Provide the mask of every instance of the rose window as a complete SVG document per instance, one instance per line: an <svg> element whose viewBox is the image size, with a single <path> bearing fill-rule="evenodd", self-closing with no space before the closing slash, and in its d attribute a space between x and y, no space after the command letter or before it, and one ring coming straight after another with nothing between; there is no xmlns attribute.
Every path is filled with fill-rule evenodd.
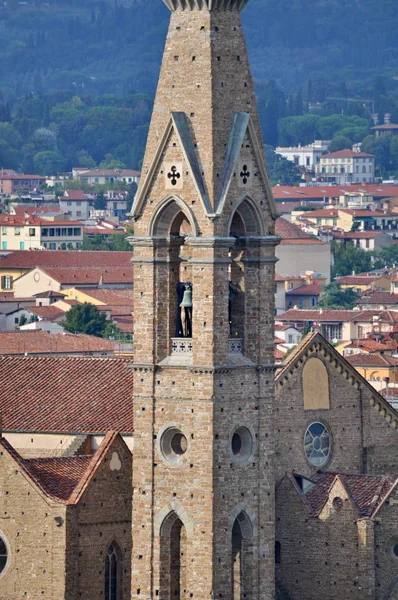
<svg viewBox="0 0 398 600"><path fill-rule="evenodd" d="M329 432L324 424L318 422L310 424L306 431L304 439L304 448L306 457L311 465L318 467L324 466L327 462L330 456L331 450L331 442Z"/></svg>

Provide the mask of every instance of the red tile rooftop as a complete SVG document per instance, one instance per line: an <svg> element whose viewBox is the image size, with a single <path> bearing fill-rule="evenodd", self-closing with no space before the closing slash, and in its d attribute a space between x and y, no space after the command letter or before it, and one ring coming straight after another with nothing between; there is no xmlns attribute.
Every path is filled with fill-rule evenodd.
<svg viewBox="0 0 398 600"><path fill-rule="evenodd" d="M314 244L319 245L325 243L302 231L297 225L293 224L282 217L280 217L276 220L275 229L275 234L282 238L281 244Z"/></svg>
<svg viewBox="0 0 398 600"><path fill-rule="evenodd" d="M298 295L303 296L308 295L312 296L315 295L319 295L323 292L323 287L319 283L315 282L314 283L301 285L286 292L286 295Z"/></svg>
<svg viewBox="0 0 398 600"><path fill-rule="evenodd" d="M274 186L272 189L277 208L280 201L297 199L303 201L313 199L320 199L336 198L347 193L354 194L369 194L376 198L383 198L392 197L398 195L398 185L384 184L356 184L358 185L338 186L331 186L325 185L294 187L296 186Z"/></svg>
<svg viewBox="0 0 398 600"><path fill-rule="evenodd" d="M1 268L16 268L29 269L33 267L42 267L46 266L61 267L75 267L126 266L130 267L131 263L132 253L128 252L112 251L82 251L78 250L74 251L50 250L18 250L8 252L5 254L0 253L0 262Z"/></svg>
<svg viewBox="0 0 398 600"><path fill-rule="evenodd" d="M0 391L0 406L2 407L3 431L23 431L73 433L104 433L110 429L129 434L133 433L133 374L131 368L132 361L121 358L4 356L0 358L0 377L2 384Z"/></svg>
<svg viewBox="0 0 398 600"><path fill-rule="evenodd" d="M319 471L310 476L310 480L315 484L309 491L302 495L305 502L310 512L314 515L318 514L328 499L333 487L336 482L341 482L347 491L352 503L357 510L360 517L372 517L383 502L396 483L396 478L392 476L383 474L373 475L364 475L336 473ZM301 477L297 474L291 474L290 478Z"/></svg>
<svg viewBox="0 0 398 600"><path fill-rule="evenodd" d="M374 155L372 154L360 152L356 152L350 149L344 149L342 150L326 154L321 155L321 160L323 159L336 158L364 158L368 157L370 158L374 158Z"/></svg>
<svg viewBox="0 0 398 600"><path fill-rule="evenodd" d="M58 334L50 334L44 331L38 330L22 330L20 331L0 332L0 355L45 354L74 354L81 355L92 352L113 352L114 348L114 344L111 340L83 334L62 333ZM28 310L42 308L56 308L54 307L29 307ZM61 315L65 316L64 311Z"/></svg>

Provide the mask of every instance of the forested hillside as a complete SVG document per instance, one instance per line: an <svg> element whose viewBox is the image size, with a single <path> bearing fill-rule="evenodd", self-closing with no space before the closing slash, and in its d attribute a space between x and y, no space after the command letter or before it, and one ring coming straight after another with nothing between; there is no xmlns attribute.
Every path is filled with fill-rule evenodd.
<svg viewBox="0 0 398 600"><path fill-rule="evenodd" d="M43 3L36 0L5 0L0 2L0 36L2 48L2 60L0 64L0 89L5 100L32 91L38 92L65 89L94 94L112 93L123 94L129 91L154 92L168 21L168 11L161 0L49 0ZM390 81L398 72L398 14L396 0L251 0L242 14L254 76L258 81L277 80L288 94L306 85L309 79L320 79L333 86L346 80L348 88L355 87L356 94L366 94L370 78L379 70Z"/></svg>
<svg viewBox="0 0 398 600"><path fill-rule="evenodd" d="M19 171L52 174L79 166L111 168L118 167L140 168L143 154L169 15L161 0L50 0L45 3L32 0L0 0L0 34L2 49L0 65L0 168L12 168ZM398 138L378 139L371 135L372 113L378 113L380 123L389 112L393 122L398 122L398 11L394 0L250 0L243 17L256 86L258 105L272 182L295 183L299 177L296 167L273 153L274 146L311 143L314 139L331 139L334 151L362 141L363 149L376 154L376 175L398 177Z"/></svg>

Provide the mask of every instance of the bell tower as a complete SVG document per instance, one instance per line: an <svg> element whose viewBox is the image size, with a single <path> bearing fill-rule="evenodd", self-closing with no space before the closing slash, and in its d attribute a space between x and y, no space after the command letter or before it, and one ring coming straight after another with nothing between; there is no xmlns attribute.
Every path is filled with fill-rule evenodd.
<svg viewBox="0 0 398 600"><path fill-rule="evenodd" d="M266 173L264 153L240 14L248 0L163 0L172 11L144 159L141 182L133 205L134 235L130 240L134 250L134 381L133 544L132 591L133 599L195 600L274 600L274 502L273 423L274 374L273 343L275 246L279 240L274 234L276 212Z"/></svg>

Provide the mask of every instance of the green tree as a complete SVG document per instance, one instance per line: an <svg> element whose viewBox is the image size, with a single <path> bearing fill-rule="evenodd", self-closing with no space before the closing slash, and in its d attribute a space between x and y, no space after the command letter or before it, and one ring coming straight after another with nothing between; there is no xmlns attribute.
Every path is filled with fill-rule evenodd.
<svg viewBox="0 0 398 600"><path fill-rule="evenodd" d="M82 333L99 337L104 337L104 333L106 325L106 316L103 312L99 312L96 306L86 302L86 303L72 307L66 314L66 320L60 323L67 331L75 334Z"/></svg>
<svg viewBox="0 0 398 600"><path fill-rule="evenodd" d="M332 242L332 250L334 263L332 271L333 278L337 276L341 276L348 275L354 272L358 273L368 271L372 268L372 254L365 250L356 247L351 244L346 244L339 242Z"/></svg>
<svg viewBox="0 0 398 600"><path fill-rule="evenodd" d="M22 314L19 320L19 325L20 327L24 325L28 322L27 318L25 314Z"/></svg>
<svg viewBox="0 0 398 600"><path fill-rule="evenodd" d="M325 308L339 308L352 309L357 304L359 297L358 293L354 290L350 288L346 289L342 289L340 284L333 282L325 287L319 306Z"/></svg>
<svg viewBox="0 0 398 600"><path fill-rule="evenodd" d="M333 139L329 147L329 152L335 152L340 150L347 149L351 148L351 141L348 137L340 135L336 135Z"/></svg>
<svg viewBox="0 0 398 600"><path fill-rule="evenodd" d="M393 244L390 246L386 246L381 248L374 256L374 268L381 269L387 267L392 268L398 265L398 246Z"/></svg>
<svg viewBox="0 0 398 600"><path fill-rule="evenodd" d="M97 194L95 201L94 199L94 208L97 210L105 210L107 206L107 200L103 192L102 191Z"/></svg>
<svg viewBox="0 0 398 600"><path fill-rule="evenodd" d="M299 183L301 178L301 174L297 166L291 161L279 154L275 153L272 147L266 145L267 165L271 185L281 184L282 185L295 185Z"/></svg>
<svg viewBox="0 0 398 600"><path fill-rule="evenodd" d="M45 175L54 175L64 170L65 168L65 162L63 156L59 152L45 151L36 153L33 158L34 172L38 174Z"/></svg>

